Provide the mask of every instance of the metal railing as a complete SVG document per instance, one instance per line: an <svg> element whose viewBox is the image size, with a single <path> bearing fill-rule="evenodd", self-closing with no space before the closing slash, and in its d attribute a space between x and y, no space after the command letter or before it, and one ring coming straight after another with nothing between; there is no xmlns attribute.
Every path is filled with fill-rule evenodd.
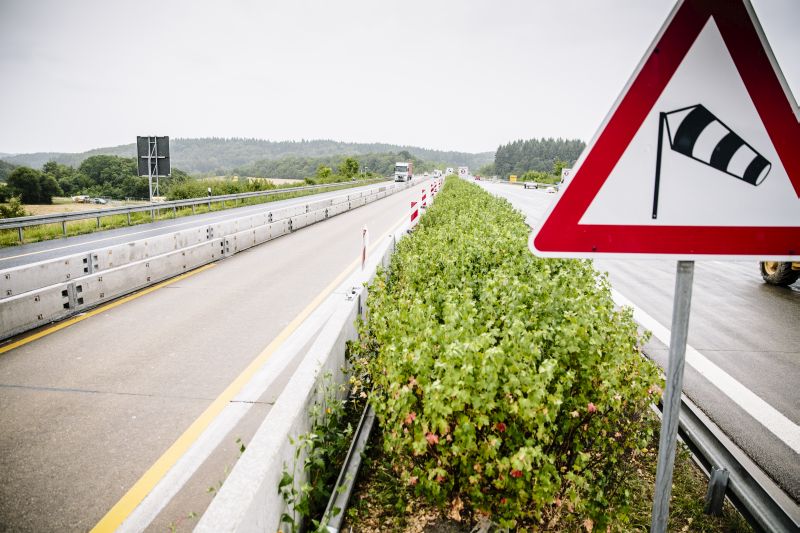
<svg viewBox="0 0 800 533"><path fill-rule="evenodd" d="M725 436L686 396L682 395L680 407L678 434L688 447L693 457L709 479L710 485L714 483L712 473L716 470L723 470L728 472L727 482L717 489L724 492L724 494L753 528L757 531L780 532L792 532L800 530L800 508L781 488L770 479ZM655 406L656 413L661 416L661 404ZM713 490L709 490L708 500Z"/></svg>
<svg viewBox="0 0 800 533"><path fill-rule="evenodd" d="M63 235L67 235L67 222L73 221L97 219L97 228L101 227L101 218L119 215L127 215L127 224L131 225L131 213L150 212L153 220L160 211L171 210L176 213L178 208L191 207L193 215L197 206L207 205L210 210L212 204L243 200L253 198L264 197L308 191L323 191L328 189L370 184L387 180L382 177L366 180L344 182L296 187L282 188L268 190L172 201L148 203L141 205L117 207L105 209L96 209L76 212L39 215L0 219L0 230L17 230L20 244L24 242L24 228L52 224L61 224Z"/></svg>

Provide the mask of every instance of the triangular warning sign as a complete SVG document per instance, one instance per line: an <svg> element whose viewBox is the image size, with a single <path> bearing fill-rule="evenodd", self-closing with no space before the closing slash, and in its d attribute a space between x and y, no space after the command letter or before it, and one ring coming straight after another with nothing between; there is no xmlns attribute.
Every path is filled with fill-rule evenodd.
<svg viewBox="0 0 800 533"><path fill-rule="evenodd" d="M572 173L572 178L531 239L530 248L538 255L558 257L623 256L669 256L687 259L757 257L761 259L800 260L800 129L799 112L749 3L742 0L684 0L675 7L590 146L585 150Z"/></svg>

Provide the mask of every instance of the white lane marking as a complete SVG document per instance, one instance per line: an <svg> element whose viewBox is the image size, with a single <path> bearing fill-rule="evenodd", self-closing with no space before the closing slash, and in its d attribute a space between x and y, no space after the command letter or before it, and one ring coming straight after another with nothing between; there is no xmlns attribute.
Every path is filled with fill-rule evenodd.
<svg viewBox="0 0 800 533"><path fill-rule="evenodd" d="M201 221L196 220L187 222L163 226L126 234L86 241L79 243L52 248L5 257L0 258L0 262L23 257L56 251L82 246L119 238L132 236L159 231L166 228L171 229L189 225L196 225L201 226L213 221L226 218L230 218L233 214L229 209L228 212L215 217L206 218ZM252 211L259 211L258 207L263 204L255 206L244 206L247 207L252 207ZM289 207L302 202L298 201L282 207ZM373 187L368 189L358 189L364 192L380 187ZM309 195L299 198L308 198L316 195ZM317 201L326 199L320 198ZM342 197L347 195L338 195Z"/></svg>
<svg viewBox="0 0 800 533"><path fill-rule="evenodd" d="M794 423L754 393L740 382L731 376L692 347L687 344L686 349L686 362L752 417L787 445L796 453L800 454L800 426ZM668 347L670 342L670 330L662 325L656 320L616 290L612 289L612 298L618 306L632 307L634 314L634 319L645 328L650 330L654 336Z"/></svg>

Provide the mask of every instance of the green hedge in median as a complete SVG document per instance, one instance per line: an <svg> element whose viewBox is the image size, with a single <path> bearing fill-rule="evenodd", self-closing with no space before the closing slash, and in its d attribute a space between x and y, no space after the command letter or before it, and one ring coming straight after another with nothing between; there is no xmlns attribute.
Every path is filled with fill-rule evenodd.
<svg viewBox="0 0 800 533"><path fill-rule="evenodd" d="M607 281L596 273L588 261L541 259L527 251L528 228L521 215L507 203L462 180L450 179L412 236L399 242L389 277L378 276L369 291L369 322L361 325L361 339L354 358L366 377L355 386L374 387L371 399L382 427L383 449L393 463L400 484L431 500L485 515L500 526L535 524L604 528L610 519L624 524L630 494L621 482L630 472L630 459L647 445L650 432L640 421L661 384L655 367L641 357L642 340L629 312L614 310Z"/></svg>

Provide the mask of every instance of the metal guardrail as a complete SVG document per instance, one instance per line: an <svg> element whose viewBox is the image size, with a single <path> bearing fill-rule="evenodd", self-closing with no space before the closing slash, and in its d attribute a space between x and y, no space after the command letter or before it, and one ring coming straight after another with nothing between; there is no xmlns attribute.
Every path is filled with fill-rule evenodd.
<svg viewBox="0 0 800 533"><path fill-rule="evenodd" d="M210 207L212 203L221 203L259 197L265 197L296 192L324 190L354 184L369 184L387 180L385 178L370 179L357 182L345 182L297 187L273 189L265 191L259 191L162 202L105 209L96 209L77 212L52 214L10 218L0 220L0 230L18 230L20 242L24 242L23 228L48 224L62 223L62 232L66 235L66 223L71 221L96 219L100 228L100 218L117 215L127 215L129 225L131 213L170 210L177 211L178 208L190 207L194 208L199 205L206 205Z"/></svg>
<svg viewBox="0 0 800 533"><path fill-rule="evenodd" d="M724 491L725 495L741 514L756 531L777 532L793 532L800 531L800 507L757 467L753 462L737 449L733 443L683 394L681 401L678 434L691 451L694 458L712 484L715 480L711 473L715 470L726 470L729 475ZM655 410L661 416L660 405Z"/></svg>

